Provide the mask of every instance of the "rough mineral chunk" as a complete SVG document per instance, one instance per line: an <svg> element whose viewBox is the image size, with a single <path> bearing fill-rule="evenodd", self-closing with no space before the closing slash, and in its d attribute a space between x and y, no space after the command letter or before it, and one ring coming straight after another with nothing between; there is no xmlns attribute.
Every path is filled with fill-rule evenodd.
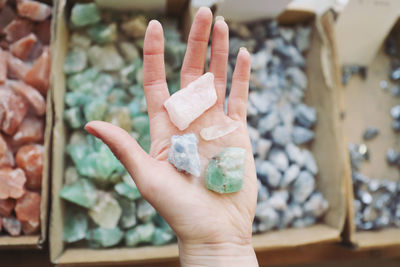
<svg viewBox="0 0 400 267"><path fill-rule="evenodd" d="M119 222L119 226L123 229L126 229L134 227L137 223L138 221L136 217L136 203L126 198L121 197L117 199L117 200L119 204L122 209L122 214Z"/></svg>
<svg viewBox="0 0 400 267"><path fill-rule="evenodd" d="M86 208L90 208L96 204L98 196L95 186L90 182L86 179L79 179L78 181L70 185L64 186L60 192L60 197L64 198L64 199L81 206Z"/></svg>
<svg viewBox="0 0 400 267"><path fill-rule="evenodd" d="M197 118L216 103L217 97L214 85L214 75L208 72L191 83L186 87L173 94L169 99L165 101L164 105L168 112L171 122L180 130L184 130Z"/></svg>
<svg viewBox="0 0 400 267"><path fill-rule="evenodd" d="M19 236L21 232L21 223L13 216L9 216L11 217L3 217L2 220L2 225L5 230L12 236Z"/></svg>
<svg viewBox="0 0 400 267"><path fill-rule="evenodd" d="M50 57L49 48L45 47L41 55L35 62L31 69L27 72L25 78L25 82L30 85L37 89L41 94L46 95L49 86L50 66Z"/></svg>
<svg viewBox="0 0 400 267"><path fill-rule="evenodd" d="M119 54L115 46L111 44L103 46L93 46L89 49L88 53L88 57L90 62L93 66L98 68L99 70L110 71L116 71L123 67L124 63L123 59L122 58Z"/></svg>
<svg viewBox="0 0 400 267"><path fill-rule="evenodd" d="M28 107L26 102L23 98L7 88L0 88L0 128L5 134L11 135L15 133L19 126L25 116Z"/></svg>
<svg viewBox="0 0 400 267"><path fill-rule="evenodd" d="M7 167L13 167L15 163L13 153L11 149L4 138L0 132L0 168Z"/></svg>
<svg viewBox="0 0 400 267"><path fill-rule="evenodd" d="M156 211L146 200L142 199L138 202L137 215L137 216L142 222L146 223L150 221L156 215Z"/></svg>
<svg viewBox="0 0 400 267"><path fill-rule="evenodd" d="M80 209L73 207L68 207L66 212L64 224L63 229L63 241L68 243L72 243L81 240L85 238L88 230L88 218L85 212Z"/></svg>
<svg viewBox="0 0 400 267"><path fill-rule="evenodd" d="M315 187L315 180L311 173L307 171L301 171L297 179L294 181L292 195L293 200L298 203L303 203L311 194L314 191Z"/></svg>
<svg viewBox="0 0 400 267"><path fill-rule="evenodd" d="M207 188L213 191L220 193L231 193L239 191L241 189L243 182L244 171L246 156L246 151L242 148L234 147L230 147L224 149L210 160L206 172L206 184Z"/></svg>
<svg viewBox="0 0 400 267"><path fill-rule="evenodd" d="M8 168L4 168L0 169L0 199L4 199L11 198L17 199L21 197L25 192L25 190L24 186L26 181L26 177L24 173L21 169L18 168L13 170L14 169Z"/></svg>
<svg viewBox="0 0 400 267"><path fill-rule="evenodd" d="M169 162L173 164L179 171L184 171L197 177L199 177L201 173L201 164L198 152L197 143L198 145L198 140L195 134L186 134L181 136L177 135L171 136L171 146L169 152L168 158Z"/></svg>
<svg viewBox="0 0 400 267"><path fill-rule="evenodd" d="M113 23L108 25L106 24L100 24L94 25L89 28L87 32L90 38L94 41L100 44L102 44L112 42L116 40L117 36L117 24Z"/></svg>
<svg viewBox="0 0 400 267"><path fill-rule="evenodd" d="M31 105L36 113L36 114L40 116L44 114L46 110L46 105L44 97L34 88L21 81L10 81L8 82L10 86L13 90L14 90L19 94L24 97L27 102Z"/></svg>
<svg viewBox="0 0 400 267"><path fill-rule="evenodd" d="M93 244L90 244L94 247L111 247L118 244L122 239L123 237L123 232L117 227L111 229L107 229L99 227L89 231L87 238Z"/></svg>
<svg viewBox="0 0 400 267"><path fill-rule="evenodd" d="M36 38L35 34L31 33L17 41L10 46L10 52L16 57L22 60L26 60L32 49L37 41L37 36Z"/></svg>
<svg viewBox="0 0 400 267"><path fill-rule="evenodd" d="M65 59L64 66L64 71L66 74L77 73L82 71L86 68L87 64L87 57L86 52L82 49L75 48L75 49L69 51Z"/></svg>
<svg viewBox="0 0 400 267"><path fill-rule="evenodd" d="M89 215L95 223L97 223L100 227L108 229L112 229L116 227L121 216L122 212L121 208L118 203L111 195L112 194L104 193L99 196L97 204L89 210Z"/></svg>
<svg viewBox="0 0 400 267"><path fill-rule="evenodd" d="M129 20L123 23L122 23L121 27L124 32L129 36L136 38L144 37L148 23L146 17L142 15L138 15L136 16L135 16Z"/></svg>
<svg viewBox="0 0 400 267"><path fill-rule="evenodd" d="M31 20L36 21L43 21L50 16L51 12L51 7L45 4L38 1L24 0L20 1L18 1L17 7L18 13L21 17L25 17Z"/></svg>
<svg viewBox="0 0 400 267"><path fill-rule="evenodd" d="M30 21L23 19L21 19L17 18L11 22L5 27L3 31L6 35L6 40L9 42L14 42L18 40L32 32L33 25Z"/></svg>
<svg viewBox="0 0 400 267"><path fill-rule="evenodd" d="M26 186L30 189L40 189L42 184L42 176L44 156L44 146L35 144L26 145L21 147L18 151L16 155L16 160L17 166L24 170L27 178Z"/></svg>
<svg viewBox="0 0 400 267"><path fill-rule="evenodd" d="M25 234L30 234L34 233L39 230L40 224L40 211L41 197L39 193L27 191L22 198L18 199L15 209L15 212L18 219L22 224L22 228Z"/></svg>
<svg viewBox="0 0 400 267"><path fill-rule="evenodd" d="M146 223L148 224L140 225L126 232L125 237L125 242L126 246L131 247L141 243L146 243L151 242L155 231L155 226L151 223Z"/></svg>
<svg viewBox="0 0 400 267"><path fill-rule="evenodd" d="M24 119L20 125L18 129L12 138L12 144L16 146L17 146L28 143L38 142L42 140L43 139L44 131L44 123L43 119L36 117L27 115Z"/></svg>
<svg viewBox="0 0 400 267"><path fill-rule="evenodd" d="M240 122L235 121L231 121L231 122L225 124L215 125L205 128L203 128L200 132L201 137L205 140L208 141L214 140L229 134L233 132L240 126Z"/></svg>
<svg viewBox="0 0 400 267"><path fill-rule="evenodd" d="M74 25L79 26L85 26L89 25L94 24L100 21L100 13L98 8L96 4L94 3L80 4L78 3L73 6L71 13L71 21Z"/></svg>
<svg viewBox="0 0 400 267"><path fill-rule="evenodd" d="M7 54L7 74L9 78L16 78L22 80L23 80L30 69L30 68L29 64L25 63L19 59L15 57L9 53L5 53Z"/></svg>

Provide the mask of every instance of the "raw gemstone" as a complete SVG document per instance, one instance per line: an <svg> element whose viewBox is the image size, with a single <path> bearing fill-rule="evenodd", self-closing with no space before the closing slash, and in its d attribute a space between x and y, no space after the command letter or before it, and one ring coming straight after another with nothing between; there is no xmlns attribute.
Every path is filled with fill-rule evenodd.
<svg viewBox="0 0 400 267"><path fill-rule="evenodd" d="M277 112L271 112L261 119L259 121L258 125L258 129L261 134L265 134L273 130L280 122L279 116L278 116Z"/></svg>
<svg viewBox="0 0 400 267"><path fill-rule="evenodd" d="M392 165L397 164L398 161L400 157L399 152L398 152L392 148L389 148L387 151L386 155L386 159L388 163L388 164Z"/></svg>
<svg viewBox="0 0 400 267"><path fill-rule="evenodd" d="M44 97L34 88L21 81L8 81L8 83L11 87L14 90L19 94L24 97L27 102L31 105L36 113L36 114L40 116L44 114L46 110L46 103Z"/></svg>
<svg viewBox="0 0 400 267"><path fill-rule="evenodd" d="M304 72L300 68L296 67L289 67L285 72L286 79L288 79L290 84L291 84L304 90L305 89L307 88L307 78Z"/></svg>
<svg viewBox="0 0 400 267"><path fill-rule="evenodd" d="M303 152L304 165L306 169L314 175L316 175L318 172L318 167L314 157L312 153L308 150L304 149Z"/></svg>
<svg viewBox="0 0 400 267"><path fill-rule="evenodd" d="M89 48L88 52L88 56L89 60L92 65L100 70L109 71L117 71L123 67L124 63L123 59L119 54L116 48L113 44L102 46L93 46Z"/></svg>
<svg viewBox="0 0 400 267"><path fill-rule="evenodd" d="M257 143L256 150L257 151L255 151L259 159L264 159L266 158L268 153L269 153L271 146L272 148L272 143L271 141L267 139L261 138Z"/></svg>
<svg viewBox="0 0 400 267"><path fill-rule="evenodd" d="M82 4L78 3L73 6L71 13L71 22L76 26L85 26L94 24L100 21L100 12L96 4L94 3L88 3Z"/></svg>
<svg viewBox="0 0 400 267"><path fill-rule="evenodd" d="M72 75L67 79L67 86L69 90L74 91L79 91L83 93L89 93L93 91L94 83L97 78L99 75L99 71L95 68L89 68L84 71L83 72Z"/></svg>
<svg viewBox="0 0 400 267"><path fill-rule="evenodd" d="M49 5L36 1L26 0L22 0L24 1L18 1L17 6L18 13L21 17L25 17L31 20L36 21L43 21L49 17L52 11L51 7Z"/></svg>
<svg viewBox="0 0 400 267"><path fill-rule="evenodd" d="M59 194L61 198L83 207L88 208L92 207L96 204L98 197L97 191L95 187L91 182L86 179L82 178L72 184L68 185L64 185Z"/></svg>
<svg viewBox="0 0 400 267"><path fill-rule="evenodd" d="M94 95L104 97L105 95L109 93L109 92L113 87L115 83L114 79L111 75L103 73L100 73L96 79L95 79L92 92Z"/></svg>
<svg viewBox="0 0 400 267"><path fill-rule="evenodd" d="M77 207L68 206L66 210L65 220L63 227L63 241L70 243L85 239L86 235L88 231L88 218L85 212L80 209L76 208Z"/></svg>
<svg viewBox="0 0 400 267"><path fill-rule="evenodd" d="M129 108L125 106L121 107L117 106L119 107L111 107L105 117L105 121L117 126L129 132L132 130L132 124L133 120L131 119L130 114Z"/></svg>
<svg viewBox="0 0 400 267"><path fill-rule="evenodd" d="M369 127L364 131L363 135L363 139L366 140L370 140L377 136L379 134L379 130L375 127Z"/></svg>
<svg viewBox="0 0 400 267"><path fill-rule="evenodd" d="M44 131L44 122L42 118L40 118L33 116L28 115L24 119L20 125L18 129L12 138L12 145L17 146L28 143L32 143L41 141L43 139Z"/></svg>
<svg viewBox="0 0 400 267"><path fill-rule="evenodd" d="M50 57L49 48L45 47L41 55L35 62L31 69L27 72L25 78L25 82L30 85L37 89L41 94L46 95L49 87L50 65Z"/></svg>
<svg viewBox="0 0 400 267"><path fill-rule="evenodd" d="M77 73L83 71L87 66L87 58L86 51L82 49L76 48L72 49L74 50L70 50L66 56L64 64L64 72L67 74Z"/></svg>
<svg viewBox="0 0 400 267"><path fill-rule="evenodd" d="M29 21L24 19L16 18L6 26L3 30L3 31L6 35L6 40L9 42L14 42L31 33L33 28L33 24Z"/></svg>
<svg viewBox="0 0 400 267"><path fill-rule="evenodd" d="M311 195L309 199L304 204L304 212L307 214L315 217L318 218L324 214L327 210L329 206L328 202L326 200L321 193L317 192Z"/></svg>
<svg viewBox="0 0 400 267"><path fill-rule="evenodd" d="M257 179L258 187L258 191L257 202L261 202L266 201L269 197L269 192L266 186L263 185L259 179Z"/></svg>
<svg viewBox="0 0 400 267"><path fill-rule="evenodd" d="M28 72L31 68L30 66L19 59L13 56L9 53L7 51L7 64L8 72L7 74L9 78L14 78L18 79L23 80Z"/></svg>
<svg viewBox="0 0 400 267"><path fill-rule="evenodd" d="M220 193L231 193L239 191L242 187L246 157L246 150L242 148L236 147L228 147L223 150L215 156L210 160L206 172L206 187L211 190Z"/></svg>
<svg viewBox="0 0 400 267"><path fill-rule="evenodd" d="M257 166L257 175L260 180L265 184L269 186L274 188L278 187L281 181L282 174L281 176L281 174L275 166L268 161L262 161L262 163Z"/></svg>
<svg viewBox="0 0 400 267"><path fill-rule="evenodd" d="M274 142L279 145L284 146L292 141L291 138L291 133L290 128L283 125L278 125L280 126L275 127L271 135Z"/></svg>
<svg viewBox="0 0 400 267"><path fill-rule="evenodd" d="M279 170L283 172L287 169L289 165L289 161L287 157L285 152L283 150L276 148L272 148L267 159Z"/></svg>
<svg viewBox="0 0 400 267"><path fill-rule="evenodd" d="M22 169L17 168L17 169L6 168L2 168L1 170L0 168L0 199L4 199L11 198L17 199L21 197L25 193L25 189L24 186L26 181L26 177Z"/></svg>
<svg viewBox="0 0 400 267"><path fill-rule="evenodd" d="M116 23L112 23L110 24L99 24L91 26L87 31L88 36L95 42L102 44L113 42L117 39L117 27Z"/></svg>
<svg viewBox="0 0 400 267"><path fill-rule="evenodd" d="M146 17L142 15L136 15L122 24L121 27L125 34L135 39L144 37L147 27L148 22L147 21Z"/></svg>
<svg viewBox="0 0 400 267"><path fill-rule="evenodd" d="M16 160L17 166L24 170L27 178L26 187L30 189L40 189L42 184L42 176L44 156L44 148L42 145L34 144L31 144L20 147L16 155Z"/></svg>
<svg viewBox="0 0 400 267"><path fill-rule="evenodd" d="M131 200L135 200L141 197L141 195L138 189L135 185L128 184L124 182L120 182L114 186L114 189L118 194Z"/></svg>
<svg viewBox="0 0 400 267"><path fill-rule="evenodd" d="M147 224L140 225L135 227L135 228L128 230L125 235L125 245L129 247L132 247L142 243L149 243L152 241L155 230L155 226L151 223L147 223Z"/></svg>
<svg viewBox="0 0 400 267"><path fill-rule="evenodd" d="M70 128L74 129L78 129L82 128L85 122L84 121L81 109L80 107L71 107L73 108L65 109L64 112L64 119L68 124Z"/></svg>
<svg viewBox="0 0 400 267"><path fill-rule="evenodd" d="M89 231L88 234L87 239L92 243L90 244L94 247L111 247L117 245L122 240L124 233L117 227L110 229L99 227Z"/></svg>
<svg viewBox="0 0 400 267"><path fill-rule="evenodd" d="M28 235L38 231L40 226L40 211L41 197L39 193L27 191L22 198L18 199L15 208L15 212L18 219L22 224L24 231L24 223L28 223Z"/></svg>
<svg viewBox="0 0 400 267"><path fill-rule="evenodd" d="M268 200L268 202L270 206L271 207L278 211L282 211L286 210L287 206L288 198L289 200L289 195L288 191L284 190L279 190L272 192L272 193L271 197Z"/></svg>
<svg viewBox="0 0 400 267"><path fill-rule="evenodd" d="M392 107L390 112L392 117L394 118L392 119L399 120L400 118L400 105L395 105L397 106Z"/></svg>
<svg viewBox="0 0 400 267"><path fill-rule="evenodd" d="M258 230L262 232L265 231L272 229L278 225L279 221L279 216L278 212L273 209L269 204L268 201L264 201L266 202L261 202L257 204L255 216L259 221L260 222L258 228Z"/></svg>
<svg viewBox="0 0 400 267"><path fill-rule="evenodd" d="M37 38L35 34L31 33L30 34L20 39L14 43L10 45L10 52L16 57L22 60L26 60L32 49L37 41Z"/></svg>
<svg viewBox="0 0 400 267"><path fill-rule="evenodd" d="M0 134L0 168L5 167L13 167L15 163L13 153L11 149L8 145L6 141L3 137L1 133Z"/></svg>
<svg viewBox="0 0 400 267"><path fill-rule="evenodd" d="M197 146L198 140L195 134L191 133L189 134L185 134L180 136L176 135L171 136L171 146L169 152L168 158L169 162L175 166L179 171L184 171L197 177L199 177L201 173L201 164Z"/></svg>
<svg viewBox="0 0 400 267"><path fill-rule="evenodd" d="M302 103L298 105L297 105L295 109L295 116L296 122L300 124L302 126L307 128L311 128L316 123L317 119L317 114L315 108L309 107Z"/></svg>
<svg viewBox="0 0 400 267"><path fill-rule="evenodd" d="M119 226L123 229L127 229L133 227L137 224L136 211L136 206L135 202L126 198L122 197L121 197L117 199L119 204L122 209L122 214L119 222Z"/></svg>
<svg viewBox="0 0 400 267"><path fill-rule="evenodd" d="M156 215L156 211L150 203L143 199L140 199L138 203L137 212L137 216L141 221L145 223L151 221L154 216Z"/></svg>
<svg viewBox="0 0 400 267"><path fill-rule="evenodd" d="M64 182L67 186L68 185L75 183L80 177L78 173L76 168L72 166L68 166L65 171L64 174Z"/></svg>
<svg viewBox="0 0 400 267"><path fill-rule="evenodd" d="M135 45L130 42L120 42L118 43L119 49L120 49L123 56L127 61L131 62L134 60L139 58L140 56L140 55L139 51Z"/></svg>
<svg viewBox="0 0 400 267"><path fill-rule="evenodd" d="M306 171L301 171L297 179L294 181L292 193L292 198L294 202L299 203L304 203L314 190L315 188L315 180L313 176L310 172Z"/></svg>
<svg viewBox="0 0 400 267"><path fill-rule="evenodd" d="M105 113L107 110L108 106L107 101L103 98L97 98L87 104L84 108L84 116L87 122L88 121L99 120L103 120Z"/></svg>
<svg viewBox="0 0 400 267"><path fill-rule="evenodd" d="M15 93L11 90L7 88L0 88L0 127L2 131L6 134L10 135L14 134L17 129L24 118L28 108L27 104L23 98Z"/></svg>
<svg viewBox="0 0 400 267"><path fill-rule="evenodd" d="M82 106L89 102L90 102L91 98L86 93L78 91L74 91L72 92L66 92L65 97L65 104L69 107Z"/></svg>
<svg viewBox="0 0 400 267"><path fill-rule="evenodd" d="M290 143L285 146L285 150L288 157L290 161L296 164L300 167L302 167L304 163L303 153L298 146L295 145L291 143Z"/></svg>
<svg viewBox="0 0 400 267"><path fill-rule="evenodd" d="M13 216L9 216L11 217L3 217L2 220L2 225L5 230L12 236L19 236L21 233L21 223Z"/></svg>
<svg viewBox="0 0 400 267"><path fill-rule="evenodd" d="M293 164L286 170L283 176L283 178L281 182L281 187L286 187L294 181L298 176L300 172L300 169L298 165L294 164Z"/></svg>
<svg viewBox="0 0 400 267"><path fill-rule="evenodd" d="M197 118L216 103L217 97L214 85L214 75L209 72L206 73L191 83L186 87L178 91L165 101L164 105L168 112L171 122L180 130L184 130Z"/></svg>
<svg viewBox="0 0 400 267"><path fill-rule="evenodd" d="M69 45L71 48L76 47L82 48L86 50L87 49L90 47L91 43L91 39L84 34L79 32L73 32L71 36L70 35Z"/></svg>
<svg viewBox="0 0 400 267"><path fill-rule="evenodd" d="M205 140L208 141L214 140L229 134L233 132L239 127L241 123L236 121L231 121L225 124L214 125L206 128L203 128L200 132L201 137Z"/></svg>
<svg viewBox="0 0 400 267"><path fill-rule="evenodd" d="M299 145L307 143L314 139L315 136L314 132L306 128L298 126L294 126L292 130L292 135L293 143L296 143L294 144Z"/></svg>
<svg viewBox="0 0 400 267"><path fill-rule="evenodd" d="M16 201L13 199L10 198L6 199L0 199L0 216L6 217L10 216L16 204Z"/></svg>
<svg viewBox="0 0 400 267"><path fill-rule="evenodd" d="M88 213L92 220L102 228L111 229L115 228L117 226L122 213L122 210L117 201L113 198L111 194L106 193L99 194L98 202L92 207L90 209Z"/></svg>
<svg viewBox="0 0 400 267"><path fill-rule="evenodd" d="M0 47L0 84L2 84L6 81L7 77L7 55Z"/></svg>
<svg viewBox="0 0 400 267"><path fill-rule="evenodd" d="M316 221L316 219L315 217L307 216L308 217L299 218L294 220L292 224L293 227L296 228L302 228L313 225Z"/></svg>
<svg viewBox="0 0 400 267"><path fill-rule="evenodd" d="M152 240L152 244L156 246L158 246L166 244L170 242L174 239L174 235L171 233L164 230L160 228L156 228L153 234Z"/></svg>

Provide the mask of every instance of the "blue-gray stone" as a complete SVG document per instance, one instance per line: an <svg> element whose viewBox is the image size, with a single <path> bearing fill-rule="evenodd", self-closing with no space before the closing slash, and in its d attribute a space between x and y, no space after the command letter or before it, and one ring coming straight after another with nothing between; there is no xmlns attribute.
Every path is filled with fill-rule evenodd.
<svg viewBox="0 0 400 267"><path fill-rule="evenodd" d="M292 164L284 173L283 177L281 181L281 187L286 187L288 186L296 179L300 172L300 168L298 165L294 164Z"/></svg>
<svg viewBox="0 0 400 267"><path fill-rule="evenodd" d="M305 89L307 88L307 78L304 72L300 68L296 67L290 67L285 71L285 75L291 84L304 90Z"/></svg>
<svg viewBox="0 0 400 267"><path fill-rule="evenodd" d="M309 150L305 149L303 151L304 166L308 171L314 175L316 175L318 172L318 168L317 164L313 155Z"/></svg>
<svg viewBox="0 0 400 267"><path fill-rule="evenodd" d="M298 105L297 105L295 109L295 114L296 122L300 125L307 128L310 128L316 123L317 119L317 114L315 108L311 107L309 107L302 103Z"/></svg>
<svg viewBox="0 0 400 267"><path fill-rule="evenodd" d="M397 106L392 107L390 112L392 117L394 118L392 119L399 120L400 118L400 105L395 105Z"/></svg>
<svg viewBox="0 0 400 267"><path fill-rule="evenodd" d="M272 229L278 225L279 221L279 216L278 212L273 209L266 200L265 202L261 202L257 204L255 216L259 222L258 230L261 232L266 231Z"/></svg>
<svg viewBox="0 0 400 267"><path fill-rule="evenodd" d="M299 145L307 143L314 139L315 135L314 132L306 128L298 126L294 126L292 130L292 139L294 144Z"/></svg>
<svg viewBox="0 0 400 267"><path fill-rule="evenodd" d="M180 136L176 135L171 136L171 146L169 152L168 158L169 162L173 164L179 171L184 171L197 177L199 177L201 173L201 165L197 147L198 139L195 134L191 133L189 134L185 134Z"/></svg>
<svg viewBox="0 0 400 267"><path fill-rule="evenodd" d="M304 204L304 212L308 215L313 216L317 218L321 217L327 210L329 206L327 201L320 192L314 192L310 197Z"/></svg>
<svg viewBox="0 0 400 267"><path fill-rule="evenodd" d="M278 187L280 183L282 175L281 174L275 166L268 161L262 161L259 165L257 169L257 173L258 177L263 183L272 187Z"/></svg>
<svg viewBox="0 0 400 267"><path fill-rule="evenodd" d="M269 197L269 193L267 187L266 187L261 183L259 179L257 179L258 189L258 194L257 201L260 202L266 201Z"/></svg>
<svg viewBox="0 0 400 267"><path fill-rule="evenodd" d="M258 127L258 129L261 134L265 134L273 130L280 122L279 116L278 116L277 112L272 111L272 112L268 114L259 120Z"/></svg>
<svg viewBox="0 0 400 267"><path fill-rule="evenodd" d="M288 158L287 158L286 154L283 150L276 148L272 148L267 159L279 170L283 172L288 168L289 162Z"/></svg>
<svg viewBox="0 0 400 267"><path fill-rule="evenodd" d="M281 125L275 127L271 134L274 142L279 145L284 146L289 143L291 142L291 132L289 128L285 126Z"/></svg>
<svg viewBox="0 0 400 267"><path fill-rule="evenodd" d="M366 140L370 140L377 136L379 132L379 130L375 127L366 127L368 128L364 131L363 135L363 139Z"/></svg>
<svg viewBox="0 0 400 267"><path fill-rule="evenodd" d="M288 157L290 161L291 162L296 164L300 167L301 167L305 164L304 163L303 153L300 148L292 143L290 143L285 146L285 150Z"/></svg>
<svg viewBox="0 0 400 267"><path fill-rule="evenodd" d="M293 201L297 203L304 203L314 190L315 188L315 180L313 176L310 172L306 171L301 171L299 175L293 184L292 197Z"/></svg>
<svg viewBox="0 0 400 267"><path fill-rule="evenodd" d="M287 207L287 203L289 199L289 195L288 191L284 190L279 190L272 192L271 196L268 200L269 206L278 211L284 211Z"/></svg>

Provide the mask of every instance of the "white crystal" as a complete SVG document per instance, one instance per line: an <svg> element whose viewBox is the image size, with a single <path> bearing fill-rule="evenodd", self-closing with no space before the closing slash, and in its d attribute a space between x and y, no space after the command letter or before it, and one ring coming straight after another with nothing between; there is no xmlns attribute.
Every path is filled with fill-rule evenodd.
<svg viewBox="0 0 400 267"><path fill-rule="evenodd" d="M205 140L208 141L214 140L218 138L222 137L233 132L240 126L240 122L234 121L225 124L215 125L205 128L203 128L200 132L201 137Z"/></svg>
<svg viewBox="0 0 400 267"><path fill-rule="evenodd" d="M191 133L180 136L178 135L171 136L171 146L169 152L168 158L169 162L173 164L179 171L185 171L197 177L199 177L201 173L201 164L199 156L197 147L198 139L195 134Z"/></svg>
<svg viewBox="0 0 400 267"><path fill-rule="evenodd" d="M184 88L178 91L165 101L164 105L169 115L171 122L180 130L184 130L197 118L216 103L217 97L214 82L214 74L207 72Z"/></svg>

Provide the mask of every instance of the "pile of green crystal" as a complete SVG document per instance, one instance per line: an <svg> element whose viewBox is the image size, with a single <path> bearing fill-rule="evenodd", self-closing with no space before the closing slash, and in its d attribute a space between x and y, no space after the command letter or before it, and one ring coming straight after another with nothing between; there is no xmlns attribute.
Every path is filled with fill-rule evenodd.
<svg viewBox="0 0 400 267"><path fill-rule="evenodd" d="M131 247L143 244L163 245L175 240L175 235L168 225L149 203L142 198L131 177L105 144L100 140L86 133L82 128L90 120L102 120L112 123L128 131L147 152L150 147L149 122L142 84L142 56L143 40L149 17L140 13L102 10L94 3L75 4L72 8L69 22L70 28L69 50L64 63L64 71L66 75L66 87L64 119L69 129L69 140L66 149L68 159L64 177L64 185L59 196L66 201L66 208L63 235L64 242L96 248L114 246L119 244ZM172 93L179 89L179 69L187 46L180 39L180 34L177 29L177 20L158 18L162 22L166 40L165 51L167 79Z"/></svg>

